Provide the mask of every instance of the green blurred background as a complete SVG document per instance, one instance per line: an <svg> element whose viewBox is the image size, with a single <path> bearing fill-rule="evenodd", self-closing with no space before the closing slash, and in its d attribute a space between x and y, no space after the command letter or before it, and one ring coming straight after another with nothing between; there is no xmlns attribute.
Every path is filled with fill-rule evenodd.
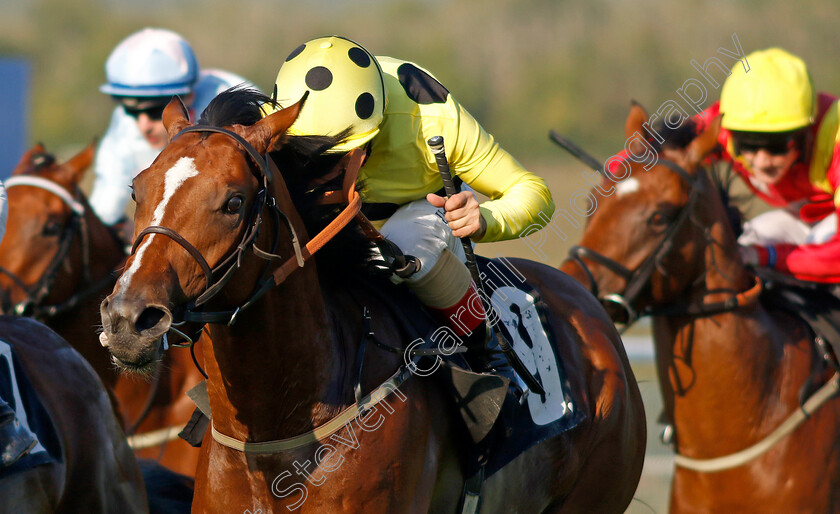
<svg viewBox="0 0 840 514"><path fill-rule="evenodd" d="M525 166L546 178L558 206L567 209L573 192L588 188L580 174L587 169L548 140L549 128L563 133L602 160L624 146L623 124L632 98L653 111L668 99L683 105L676 92L686 80L701 77L689 63L715 56L728 65L734 61L716 52L721 47L734 51L733 32L746 53L770 46L781 46L807 60L817 89L840 95L840 1L818 0L806 3L775 0L640 1L492 0L373 0L356 2L240 0L231 3L219 0L0 0L0 57L23 57L32 64L29 142L41 141L56 154L67 156L105 131L113 103L97 89L104 80L104 63L112 48L127 35L148 25L177 30L193 44L201 65L235 71L269 93L285 55L301 43L318 35L339 34L358 41L374 53L412 60L433 72L460 101ZM649 423L648 456L642 481L628 513L665 512L672 461L671 451L656 442L660 428L654 423L661 407L645 324L639 325L625 340L644 396ZM566 241L549 232L543 249L548 265L558 265L580 233L569 230ZM479 254L537 258L522 240L478 246ZM719 91L709 87L704 106L718 99ZM763 210L759 202L752 202L747 212Z"/></svg>
<svg viewBox="0 0 840 514"><path fill-rule="evenodd" d="M147 25L177 30L193 44L201 65L235 71L269 92L283 58L302 41L322 35L341 34L361 43L374 53L413 60L433 72L476 118L524 165L547 178L558 205L567 205L572 192L585 186L580 174L586 169L549 141L547 134L551 127L565 134L602 160L623 146L623 124L631 98L654 110L667 99L679 99L675 91L688 79L700 77L689 63L717 56L727 65L733 61L717 54L718 47L733 49L732 34L736 32L745 53L776 44L804 57L819 89L840 93L840 70L836 58L840 34L840 4L835 0L819 0L804 4L778 0L702 1L682 2L658 0L620 1L508 0L374 0L355 2L316 0L301 2L258 0L223 1L36 0L0 0L0 56L28 58L32 67L30 141L41 141L58 154L79 147L104 132L113 103L97 89L104 80L104 62L112 49L123 37ZM534 255L519 242L494 246L491 253ZM548 259L558 263L570 242L558 240L546 245ZM710 88L706 104L716 100L720 91Z"/></svg>

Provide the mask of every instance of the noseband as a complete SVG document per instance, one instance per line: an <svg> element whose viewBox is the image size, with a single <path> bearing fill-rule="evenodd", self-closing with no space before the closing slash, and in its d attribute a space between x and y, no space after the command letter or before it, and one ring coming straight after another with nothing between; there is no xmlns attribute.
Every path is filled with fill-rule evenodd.
<svg viewBox="0 0 840 514"><path fill-rule="evenodd" d="M78 232L82 241L82 282L90 284L90 237L85 217L86 207L80 199L80 191L76 190L75 196L55 182L42 177L26 175L16 175L5 181L6 189L18 186L31 186L50 192L61 199L71 212L71 217L60 237L58 250L44 273L34 285L28 287L22 279L4 267L0 267L0 273L7 275L13 282L25 292L27 298L11 307L14 314L41 320L49 318L73 308L79 301L101 289L115 280L115 275L112 273L85 289L73 295L62 303L48 306L42 305L56 279L60 267L65 261L68 255L76 233Z"/></svg>
<svg viewBox="0 0 840 514"><path fill-rule="evenodd" d="M352 186L346 194L348 205L323 231L314 237L302 248L293 225L286 214L281 211L269 191L272 175L270 171L275 165L268 155L262 155L246 140L235 132L219 127L196 125L185 128L172 139L189 132L206 132L223 134L235 140L248 154L257 165L255 175L261 184L247 221L247 229L233 251L212 269L198 249L185 238L170 228L162 226L149 226L142 230L135 239L131 253L133 255L144 237L149 234L160 234L168 237L187 251L203 271L206 285L205 290L194 300L184 307L175 326L187 322L203 324L208 323L225 323L229 326L233 324L241 311L251 306L271 288L281 283L293 270L304 266L304 262L355 217L361 205L360 197ZM248 249L261 259L268 261L251 295L241 305L231 310L208 312L200 308L223 289L241 264ZM271 251L265 251L256 246L256 242L262 223L262 214L267 209L274 221L274 235ZM271 273L272 262L284 259L276 253L279 247L281 222L288 228L295 255L288 259ZM346 173L351 174L353 184L363 156L362 151L353 154ZM187 341L186 346L193 344L192 338L178 331ZM216 276L220 277L214 282Z"/></svg>

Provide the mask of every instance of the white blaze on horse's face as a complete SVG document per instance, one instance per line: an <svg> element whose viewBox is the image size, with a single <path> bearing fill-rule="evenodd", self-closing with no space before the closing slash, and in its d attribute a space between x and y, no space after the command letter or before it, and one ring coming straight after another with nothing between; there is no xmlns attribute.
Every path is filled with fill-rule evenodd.
<svg viewBox="0 0 840 514"><path fill-rule="evenodd" d="M156 206L150 225L160 225L163 219L167 205L176 192L183 184L188 179L198 174L194 159L190 157L182 157L165 173L165 184L164 193L160 203ZM131 266L120 278L120 283L121 287L128 287L132 276L140 266L141 260L144 252L156 234L149 234L138 248Z"/></svg>
<svg viewBox="0 0 840 514"><path fill-rule="evenodd" d="M630 177L618 183L615 187L619 198L626 195L631 194L639 190L640 186L638 179Z"/></svg>

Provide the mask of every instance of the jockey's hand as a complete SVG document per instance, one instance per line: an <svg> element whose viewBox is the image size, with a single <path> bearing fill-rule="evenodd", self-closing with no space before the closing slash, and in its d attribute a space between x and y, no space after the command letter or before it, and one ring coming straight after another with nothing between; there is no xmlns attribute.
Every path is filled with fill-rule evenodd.
<svg viewBox="0 0 840 514"><path fill-rule="evenodd" d="M428 194L426 198L429 203L436 207L442 207L446 210L445 218L452 230L454 236L460 238L469 237L475 241L481 240L486 230L486 222L480 214L479 203L471 191L463 191L448 198L442 197L435 194Z"/></svg>
<svg viewBox="0 0 840 514"><path fill-rule="evenodd" d="M755 267L759 265L759 256L757 250L751 246L739 246L739 252L743 263L747 266Z"/></svg>

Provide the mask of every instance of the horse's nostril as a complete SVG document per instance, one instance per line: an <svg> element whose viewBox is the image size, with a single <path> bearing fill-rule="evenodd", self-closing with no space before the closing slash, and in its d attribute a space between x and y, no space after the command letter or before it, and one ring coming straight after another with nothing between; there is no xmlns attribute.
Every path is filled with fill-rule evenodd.
<svg viewBox="0 0 840 514"><path fill-rule="evenodd" d="M139 332L155 327L165 315L164 311L158 308L152 307L148 307L140 315L135 323L136 329Z"/></svg>

